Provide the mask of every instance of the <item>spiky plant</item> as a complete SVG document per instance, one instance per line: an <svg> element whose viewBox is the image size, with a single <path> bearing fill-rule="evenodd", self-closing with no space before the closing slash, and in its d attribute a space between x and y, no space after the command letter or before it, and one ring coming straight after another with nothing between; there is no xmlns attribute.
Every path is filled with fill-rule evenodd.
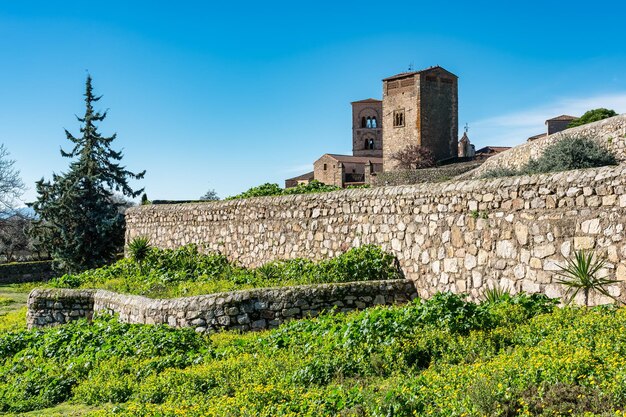
<svg viewBox="0 0 626 417"><path fill-rule="evenodd" d="M607 287L612 284L618 283L619 281L599 276L600 272L606 264L606 260L596 257L592 251L579 250L574 252L574 256L566 260L566 264L563 266L559 265L560 271L556 273L562 277L556 281L566 287L566 298L568 305L582 291L584 298L584 305L588 306L590 292L594 291L606 296L618 302L619 300L610 294Z"/></svg>
<svg viewBox="0 0 626 417"><path fill-rule="evenodd" d="M510 298L511 296L509 290L503 287L498 284L491 287L486 287L483 291L483 295L485 302L490 303L496 303Z"/></svg>
<svg viewBox="0 0 626 417"><path fill-rule="evenodd" d="M144 262L150 251L151 247L148 237L135 237L128 245L128 250L132 259L139 264L140 268L142 268Z"/></svg>

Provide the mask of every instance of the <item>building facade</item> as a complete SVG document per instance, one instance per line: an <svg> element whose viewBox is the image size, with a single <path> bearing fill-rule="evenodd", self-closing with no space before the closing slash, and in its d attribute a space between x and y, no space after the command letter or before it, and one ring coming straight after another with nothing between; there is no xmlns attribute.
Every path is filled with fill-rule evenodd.
<svg viewBox="0 0 626 417"><path fill-rule="evenodd" d="M353 156L365 156L382 157L383 151L383 130L382 119L383 109L381 100L368 99L352 102L352 121L353 141L352 145L353 151Z"/></svg>
<svg viewBox="0 0 626 417"><path fill-rule="evenodd" d="M428 148L433 154L436 160L441 161L457 157L458 147L458 77L438 65L424 70L398 74L383 80L383 143L383 165L385 171L397 169L397 164L391 156L410 145L415 145Z"/></svg>

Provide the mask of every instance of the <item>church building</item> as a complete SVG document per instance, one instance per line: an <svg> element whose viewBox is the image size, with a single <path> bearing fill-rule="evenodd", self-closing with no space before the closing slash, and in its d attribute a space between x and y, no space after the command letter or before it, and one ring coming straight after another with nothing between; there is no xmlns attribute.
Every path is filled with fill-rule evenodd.
<svg viewBox="0 0 626 417"><path fill-rule="evenodd" d="M458 77L441 67L437 66L419 71L405 72L383 79L383 101L371 98L352 102L352 155L324 154L316 161L312 172L285 180L285 187L291 187L309 182L314 179L329 185L343 187L368 183L371 176L384 170L390 171L398 168L392 156L411 144L428 148L438 161L449 161L457 158L459 149L458 132ZM465 138L463 147L469 147L469 140Z"/></svg>

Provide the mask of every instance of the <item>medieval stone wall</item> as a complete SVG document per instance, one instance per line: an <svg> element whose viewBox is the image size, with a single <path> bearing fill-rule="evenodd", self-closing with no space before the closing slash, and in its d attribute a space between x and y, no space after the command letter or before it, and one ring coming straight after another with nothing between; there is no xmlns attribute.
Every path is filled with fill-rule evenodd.
<svg viewBox="0 0 626 417"><path fill-rule="evenodd" d="M626 114L624 114L596 122L562 131L518 146L489 158L480 168L467 174L463 178L478 178L486 172L498 168L517 169L524 165L531 159L537 159L548 146L562 139L575 138L591 138L615 154L618 159L622 161L626 160Z"/></svg>
<svg viewBox="0 0 626 417"><path fill-rule="evenodd" d="M544 292L552 296L563 296L563 287L556 282L558 267L577 249L594 249L597 255L608 259L604 274L626 281L626 242L624 238L626 219L626 165L532 176L338 191L330 193L273 197L195 204L139 206L126 211L127 241L139 235L148 237L154 246L172 248L191 243L200 244L203 250L219 251L244 266L258 266L271 260L301 257L315 259L331 257L362 244L379 245L396 256L406 277L414 281L421 297L427 297L438 291L467 292L477 298L486 286L498 284L513 291ZM623 285L611 287L614 294L621 296ZM593 297L592 302L599 303L607 300Z"/></svg>
<svg viewBox="0 0 626 417"><path fill-rule="evenodd" d="M274 328L286 321L306 317L314 317L323 312L337 311L344 312L380 305L403 304L417 297L413 282L406 280L390 280L386 281L366 281L350 283L312 285L248 290L173 299L151 299L139 296L120 294L103 290L35 289L29 294L27 321L29 328L62 324L81 318L91 319L95 313L117 314L121 322L147 324L167 324L173 327L192 327L199 332L223 330L237 330L244 331Z"/></svg>

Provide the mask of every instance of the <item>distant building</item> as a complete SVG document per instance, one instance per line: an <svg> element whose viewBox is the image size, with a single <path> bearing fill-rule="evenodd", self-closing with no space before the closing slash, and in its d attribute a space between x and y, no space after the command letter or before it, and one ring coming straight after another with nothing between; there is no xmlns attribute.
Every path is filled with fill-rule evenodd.
<svg viewBox="0 0 626 417"><path fill-rule="evenodd" d="M397 162L392 156L409 145L417 145L428 148L433 154L436 160L440 161L457 157L458 149L458 77L440 66L436 66L419 71L402 73L383 79L383 145L384 171L397 169Z"/></svg>
<svg viewBox="0 0 626 417"><path fill-rule="evenodd" d="M382 157L383 151L383 146L382 101L376 99L368 98L368 99L352 102L352 139L353 156L365 156Z"/></svg>
<svg viewBox="0 0 626 417"><path fill-rule="evenodd" d="M550 119L546 120L545 124L547 125L547 134L549 135L560 132L568 128L568 125L573 121L577 119L577 117L566 115L561 115Z"/></svg>
<svg viewBox="0 0 626 417"><path fill-rule="evenodd" d="M486 146L475 151L475 159L485 159L507 150L511 149L511 147L493 146Z"/></svg>
<svg viewBox="0 0 626 417"><path fill-rule="evenodd" d="M289 188L297 186L302 184L305 185L311 182L314 178L314 172L312 171L307 173L296 177L290 178L285 180L285 188Z"/></svg>
<svg viewBox="0 0 626 417"><path fill-rule="evenodd" d="M474 145L471 144L469 139L467 135L467 131L465 131L463 137L459 140L458 147L458 158L473 158L476 152Z"/></svg>
<svg viewBox="0 0 626 417"><path fill-rule="evenodd" d="M321 182L342 187L368 183L370 175L375 175L383 170L392 170L397 166L391 155L410 145L416 144L428 148L439 161L449 161L458 157L458 77L438 65L419 71L414 71L398 74L383 80L383 101L372 98L352 102L352 155L324 154L314 164L314 172L285 180L285 184L287 188L307 183L315 179ZM473 148L466 136L465 148L467 156L473 153Z"/></svg>
<svg viewBox="0 0 626 417"><path fill-rule="evenodd" d="M547 127L547 133L543 133L529 137L529 138L526 140L530 142L544 137L556 133L566 130L571 122L578 118L573 116L567 115L562 115L549 119L544 122Z"/></svg>

